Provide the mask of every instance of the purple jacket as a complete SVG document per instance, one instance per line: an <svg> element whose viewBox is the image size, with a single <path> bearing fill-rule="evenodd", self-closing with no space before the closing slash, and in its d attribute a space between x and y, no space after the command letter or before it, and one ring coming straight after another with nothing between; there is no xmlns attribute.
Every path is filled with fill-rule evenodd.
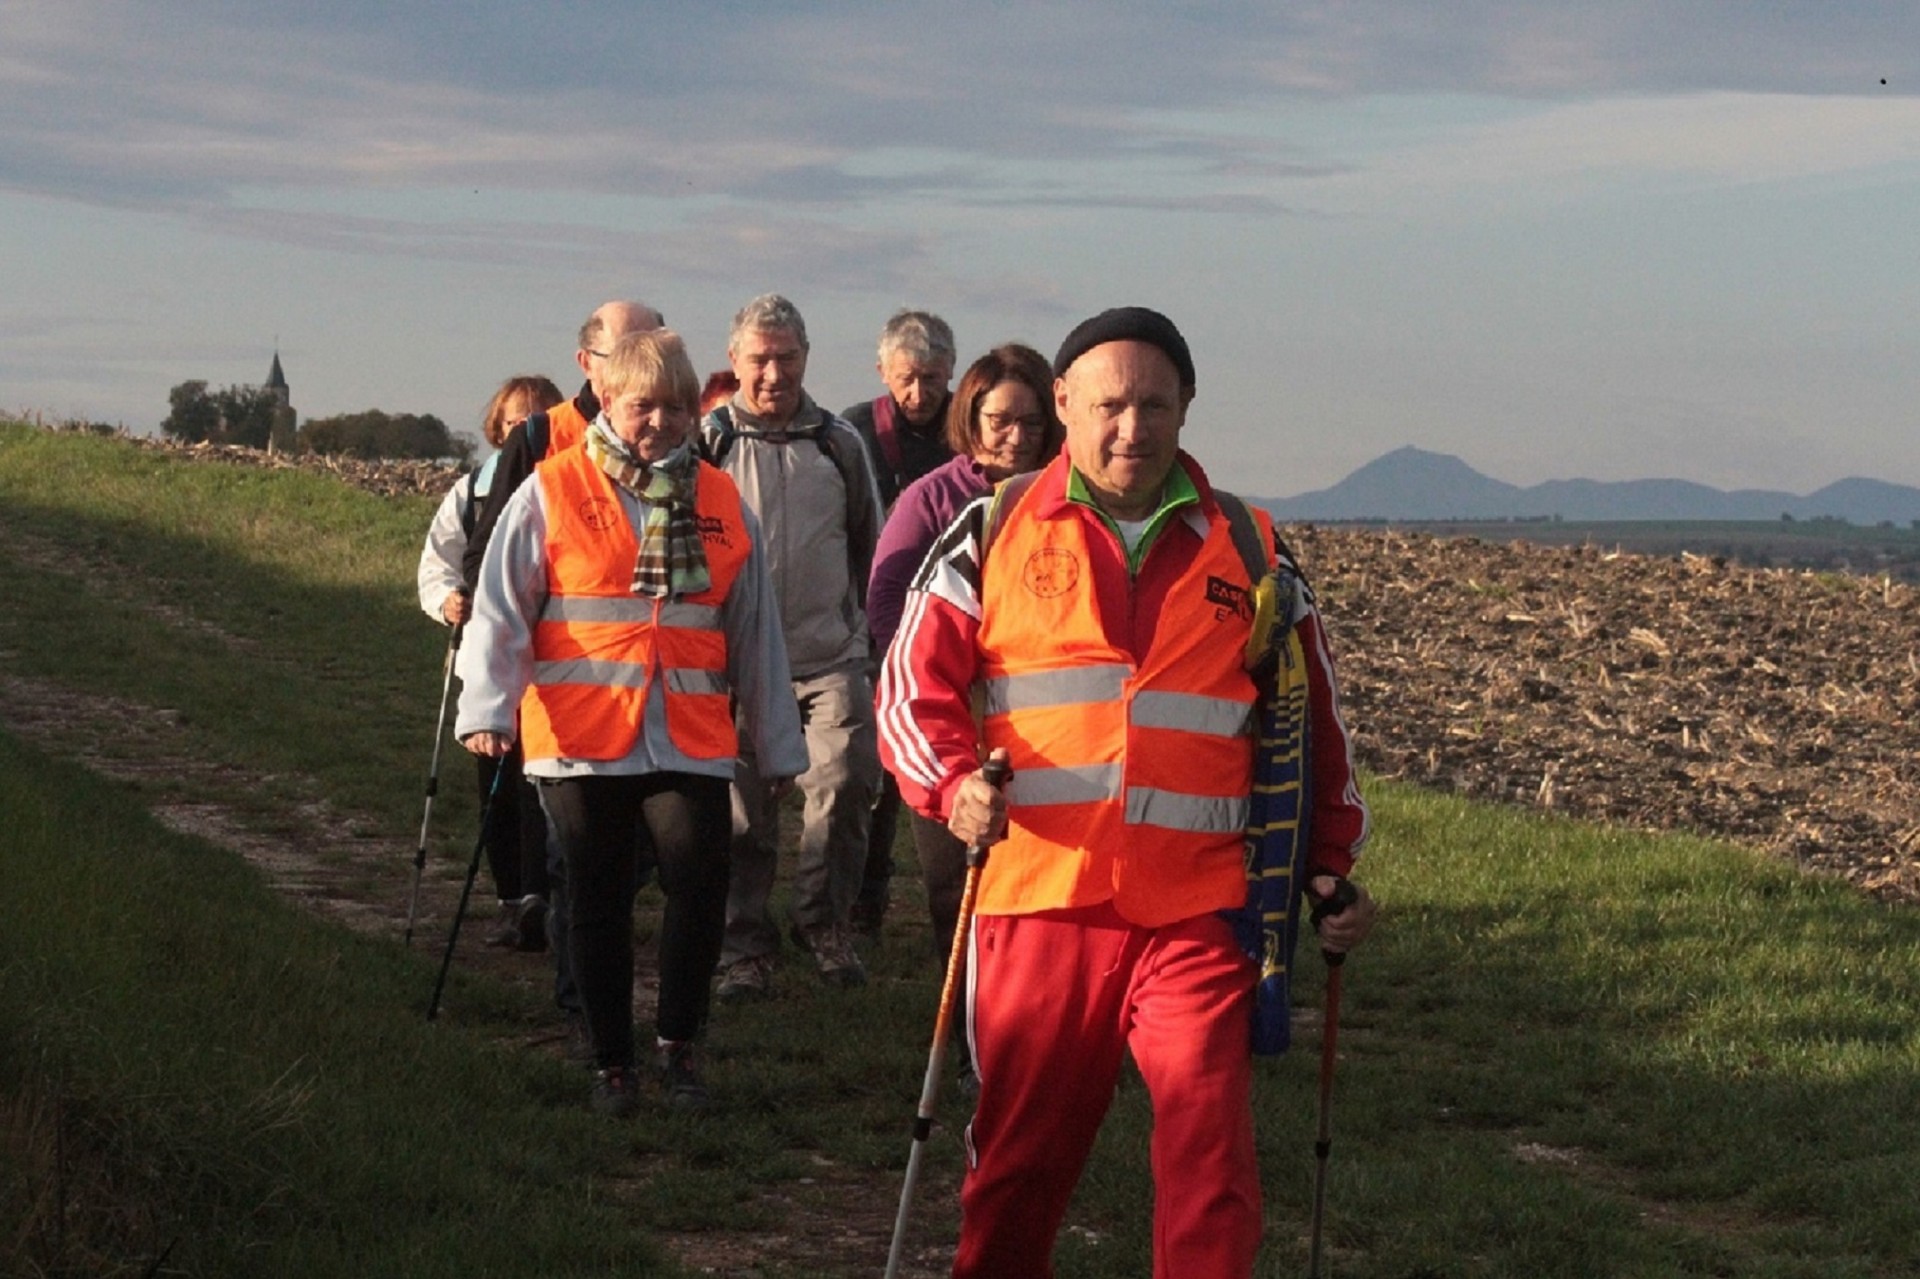
<svg viewBox="0 0 1920 1279"><path fill-rule="evenodd" d="M993 485L978 462L967 456L956 456L903 489L879 536L867 597L867 617L876 659L884 654L900 622L907 591L915 573L938 536L948 528L968 504L992 491Z"/></svg>

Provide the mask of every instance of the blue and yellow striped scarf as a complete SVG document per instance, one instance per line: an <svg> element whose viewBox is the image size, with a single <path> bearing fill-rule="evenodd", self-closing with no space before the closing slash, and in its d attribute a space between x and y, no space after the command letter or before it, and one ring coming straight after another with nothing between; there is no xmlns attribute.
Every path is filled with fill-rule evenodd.
<svg viewBox="0 0 1920 1279"><path fill-rule="evenodd" d="M1255 763L1245 844L1248 885L1246 905L1228 915L1242 949L1259 964L1252 1031L1252 1050L1257 1056L1285 1053L1290 1041L1290 973L1298 936L1308 820L1308 679L1303 645L1296 624L1301 584L1284 561L1256 586L1256 620L1247 660L1261 693L1255 709Z"/></svg>

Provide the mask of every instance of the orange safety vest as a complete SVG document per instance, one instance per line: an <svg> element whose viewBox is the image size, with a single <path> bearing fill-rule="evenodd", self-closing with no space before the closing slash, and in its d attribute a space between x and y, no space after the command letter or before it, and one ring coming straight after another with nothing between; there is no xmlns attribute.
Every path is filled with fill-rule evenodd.
<svg viewBox="0 0 1920 1279"><path fill-rule="evenodd" d="M1047 520L1034 516L1032 489L1022 495L992 544L982 575L980 651L985 745L1008 748L1011 764L1008 837L993 849L981 879L978 909L983 914L1023 914L1111 901L1122 917L1148 928L1245 903L1244 839L1252 777L1251 717L1257 692L1243 665L1252 618L1251 582L1225 517L1215 518L1191 565L1169 591L1150 650L1138 661L1110 643L1099 615L1088 544L1089 521L1074 513ZM1256 511L1261 536L1271 545L1271 520Z"/></svg>
<svg viewBox="0 0 1920 1279"><path fill-rule="evenodd" d="M548 424L548 442L545 456L553 457L581 443L590 424L589 420L582 415L572 400L566 400L547 410Z"/></svg>
<svg viewBox="0 0 1920 1279"><path fill-rule="evenodd" d="M677 750L695 759L729 759L738 754L721 609L751 550L738 492L725 473L701 462L696 483L695 513L712 580L708 589L673 600L636 596L631 589L640 544L611 481L582 449L571 449L543 461L536 469L548 522L546 551L548 599L533 630L534 678L521 705L521 735L526 759L616 760L629 754L639 738L649 689L663 690L669 736Z"/></svg>

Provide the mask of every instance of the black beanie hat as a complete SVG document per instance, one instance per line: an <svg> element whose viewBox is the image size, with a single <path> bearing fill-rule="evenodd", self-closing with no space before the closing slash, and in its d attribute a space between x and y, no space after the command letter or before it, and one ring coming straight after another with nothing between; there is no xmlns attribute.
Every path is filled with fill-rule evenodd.
<svg viewBox="0 0 1920 1279"><path fill-rule="evenodd" d="M1053 361L1053 374L1061 378L1072 363L1092 348L1109 342L1131 340L1145 342L1161 349L1175 365L1183 388L1192 389L1196 383L1194 366L1188 346L1173 322L1161 313L1144 307L1121 307L1107 310L1079 324L1065 339Z"/></svg>

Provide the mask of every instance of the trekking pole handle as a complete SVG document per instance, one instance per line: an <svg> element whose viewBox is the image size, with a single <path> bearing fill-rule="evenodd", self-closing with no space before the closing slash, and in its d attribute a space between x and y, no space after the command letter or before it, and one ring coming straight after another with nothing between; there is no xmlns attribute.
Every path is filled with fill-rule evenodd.
<svg viewBox="0 0 1920 1279"><path fill-rule="evenodd" d="M1002 756L994 753L985 761L980 771L982 777L995 791L1004 791L1013 771L1009 762ZM971 844L968 848L966 859L969 866L984 865L988 854L989 843L985 839Z"/></svg>
<svg viewBox="0 0 1920 1279"><path fill-rule="evenodd" d="M1310 912L1310 922L1317 931L1323 920L1340 914L1358 901L1358 894L1353 884L1344 877L1334 876L1334 889L1325 896L1314 899ZM1323 958L1330 967L1339 967L1346 957L1345 952L1322 950Z"/></svg>

